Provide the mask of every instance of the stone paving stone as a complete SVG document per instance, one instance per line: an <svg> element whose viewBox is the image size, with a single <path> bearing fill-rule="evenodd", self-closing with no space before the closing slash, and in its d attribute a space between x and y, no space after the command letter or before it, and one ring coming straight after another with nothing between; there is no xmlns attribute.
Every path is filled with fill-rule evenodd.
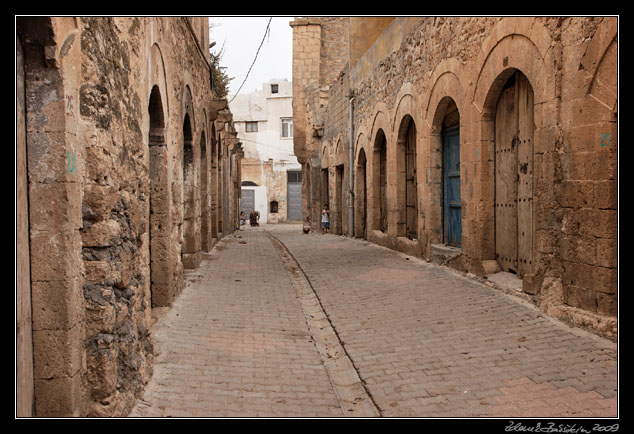
<svg viewBox="0 0 634 434"><path fill-rule="evenodd" d="M617 355L616 344L554 321L519 299L446 269L366 242L332 235L302 234L301 225L267 225L238 232L220 242L195 271L187 272L188 285L152 329L158 355L155 360L154 376L130 417L345 417L344 412L310 330L287 269L265 231L279 239L299 264L373 401L384 417L615 417L617 412Z"/></svg>
<svg viewBox="0 0 634 434"><path fill-rule="evenodd" d="M153 378L146 388L143 399L133 410L130 417L296 417L307 415L318 417L342 417L342 411L318 352L311 338L302 309L278 254L263 231L241 231L222 240L210 254L206 254L198 270L187 272L187 285L172 307L154 326L154 339L158 354Z"/></svg>
<svg viewBox="0 0 634 434"><path fill-rule="evenodd" d="M571 328L547 317L517 298L491 288L446 268L428 263L366 242L333 235L305 234L287 227L271 226L270 231L289 249L306 274L361 377L384 416L403 417L615 417L617 410L617 353L615 344L585 332ZM398 380L394 372L407 381Z"/></svg>

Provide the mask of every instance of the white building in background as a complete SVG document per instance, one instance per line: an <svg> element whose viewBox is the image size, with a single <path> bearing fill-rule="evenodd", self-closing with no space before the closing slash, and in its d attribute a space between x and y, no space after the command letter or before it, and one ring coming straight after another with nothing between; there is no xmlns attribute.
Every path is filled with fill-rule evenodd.
<svg viewBox="0 0 634 434"><path fill-rule="evenodd" d="M252 208L260 212L260 223L276 223L291 220L301 221L302 215L301 176L301 166L294 155L293 138L292 83L285 79L264 82L260 91L228 97L235 127L245 155L241 163L242 185L241 210L245 212L247 220Z"/></svg>

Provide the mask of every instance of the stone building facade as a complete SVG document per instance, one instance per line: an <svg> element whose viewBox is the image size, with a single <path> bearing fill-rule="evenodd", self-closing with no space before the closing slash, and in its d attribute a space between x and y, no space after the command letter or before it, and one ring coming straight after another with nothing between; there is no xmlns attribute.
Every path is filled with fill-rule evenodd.
<svg viewBox="0 0 634 434"><path fill-rule="evenodd" d="M152 308L169 306L184 286L183 270L198 267L202 252L210 250L216 240L235 229L240 190L240 150L226 100L215 97L209 61L209 31L207 17L116 17L16 17L16 378L17 416L125 416L153 373Z"/></svg>
<svg viewBox="0 0 634 434"><path fill-rule="evenodd" d="M304 172L304 223L317 230L321 205L330 203L333 232L358 237L431 261L436 260L482 278L503 271L520 277L522 295L533 300L543 311L613 339L617 336L618 292L618 140L618 17L306 17L290 22L294 32L293 55L295 151Z"/></svg>
<svg viewBox="0 0 634 434"><path fill-rule="evenodd" d="M293 137L292 83L285 79L272 79L263 83L261 90L251 93L244 93L228 97L235 127L245 156L241 159L242 181L242 210L247 218L252 209L259 211L261 223L278 223L293 220L301 220L302 213L301 192L301 168L294 154Z"/></svg>

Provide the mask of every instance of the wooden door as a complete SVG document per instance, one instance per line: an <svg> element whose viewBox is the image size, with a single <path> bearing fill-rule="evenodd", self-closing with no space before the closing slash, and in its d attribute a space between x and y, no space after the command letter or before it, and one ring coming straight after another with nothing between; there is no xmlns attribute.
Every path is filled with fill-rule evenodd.
<svg viewBox="0 0 634 434"><path fill-rule="evenodd" d="M379 185L380 221L379 219L380 224L379 228L382 232L387 233L388 227L388 216L387 207L388 203L387 198L387 149L385 139L384 137L380 146L379 161Z"/></svg>
<svg viewBox="0 0 634 434"><path fill-rule="evenodd" d="M415 128L412 121L407 134L405 170L406 168L406 237L410 239L418 239L417 220L417 189L416 166L416 153Z"/></svg>
<svg viewBox="0 0 634 434"><path fill-rule="evenodd" d="M521 276L532 270L532 200L533 164L534 96L530 84L524 75L518 72L507 83L498 102L495 124L495 152L496 158L495 181L496 258L504 271L514 272Z"/></svg>
<svg viewBox="0 0 634 434"><path fill-rule="evenodd" d="M459 127L453 127L443 131L443 155L444 217L444 229L445 243L450 246L461 247L461 235L462 231L461 218L460 166L460 150Z"/></svg>

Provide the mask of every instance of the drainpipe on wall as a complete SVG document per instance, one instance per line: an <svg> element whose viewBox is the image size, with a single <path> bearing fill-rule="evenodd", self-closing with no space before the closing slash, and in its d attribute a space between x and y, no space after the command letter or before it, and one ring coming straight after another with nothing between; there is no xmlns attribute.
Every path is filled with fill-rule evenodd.
<svg viewBox="0 0 634 434"><path fill-rule="evenodd" d="M353 118L354 96L353 90L351 90L348 96L349 98L349 129L350 133L349 146L349 223L348 227L350 236L354 238L354 165L354 131Z"/></svg>

